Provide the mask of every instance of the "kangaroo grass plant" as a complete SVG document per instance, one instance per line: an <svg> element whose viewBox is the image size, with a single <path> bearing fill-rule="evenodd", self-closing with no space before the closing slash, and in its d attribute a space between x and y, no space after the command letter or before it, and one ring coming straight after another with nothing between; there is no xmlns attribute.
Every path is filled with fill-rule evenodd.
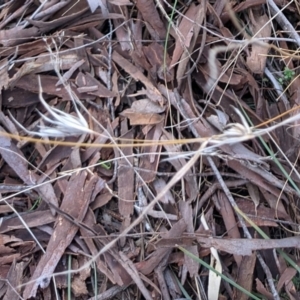
<svg viewBox="0 0 300 300"><path fill-rule="evenodd" d="M14 118L10 113L11 118L15 121L20 128L28 134L47 138L51 137L56 138L71 136L77 136L85 133L88 134L96 133L88 128L88 123L80 112L74 99L76 96L71 90L67 84L65 87L71 97L75 110L77 116L72 115L64 112L54 107L50 107L44 99L40 76L38 76L39 94L39 98L42 104L48 113L52 118L46 116L38 111L38 112L42 119L47 122L49 126L39 125L39 131L29 131L25 128L18 122Z"/></svg>

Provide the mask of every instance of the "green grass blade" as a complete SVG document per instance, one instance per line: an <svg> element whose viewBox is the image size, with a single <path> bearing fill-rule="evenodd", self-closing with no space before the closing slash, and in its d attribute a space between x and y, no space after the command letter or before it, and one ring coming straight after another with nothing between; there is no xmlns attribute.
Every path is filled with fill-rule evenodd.
<svg viewBox="0 0 300 300"><path fill-rule="evenodd" d="M177 245L175 246L179 249L194 260L206 268L214 272L224 280L245 294L253 299L258 300L262 300L245 289L229 278L226 277L226 276L212 268L211 266L198 257L194 255L182 247Z"/></svg>

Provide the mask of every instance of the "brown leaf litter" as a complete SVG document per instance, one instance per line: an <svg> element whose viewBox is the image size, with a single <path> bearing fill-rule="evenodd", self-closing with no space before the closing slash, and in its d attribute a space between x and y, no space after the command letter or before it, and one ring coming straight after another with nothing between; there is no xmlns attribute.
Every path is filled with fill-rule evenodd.
<svg viewBox="0 0 300 300"><path fill-rule="evenodd" d="M146 299L207 298L212 284L219 299L248 299L248 295L222 280L220 286L213 280L212 271L177 249L178 244L190 253L208 263L216 260L216 252L221 263L223 274L260 299L299 299L299 183L299 120L246 142L239 139L239 132L254 125L266 128L299 113L298 41L294 32L285 32L282 21L287 19L296 30L299 22L299 8L295 2L273 1L178 1L174 8L174 1L162 0L5 1L0 1L0 209L0 296L4 299L67 299L69 292L72 299ZM67 127L61 136L50 136L59 125ZM213 73L217 76L211 87L208 83ZM212 144L223 134L222 145ZM274 5L283 10L274 17ZM88 131L84 131L78 124L87 124ZM218 50L214 62L210 53ZM238 211L242 212L248 219L239 218ZM38 135L43 129L48 135ZM226 143L229 138L236 141Z"/></svg>

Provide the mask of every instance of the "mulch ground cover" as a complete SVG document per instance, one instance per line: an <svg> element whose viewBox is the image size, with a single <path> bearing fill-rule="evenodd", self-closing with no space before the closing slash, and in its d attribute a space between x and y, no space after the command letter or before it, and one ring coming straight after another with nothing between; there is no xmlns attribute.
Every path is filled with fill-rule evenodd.
<svg viewBox="0 0 300 300"><path fill-rule="evenodd" d="M300 221L299 128L300 83L298 66L300 7L298 2L283 0L227 1L165 0L39 0L15 1L0 1L0 299L248 299L300 299L299 225Z"/></svg>

